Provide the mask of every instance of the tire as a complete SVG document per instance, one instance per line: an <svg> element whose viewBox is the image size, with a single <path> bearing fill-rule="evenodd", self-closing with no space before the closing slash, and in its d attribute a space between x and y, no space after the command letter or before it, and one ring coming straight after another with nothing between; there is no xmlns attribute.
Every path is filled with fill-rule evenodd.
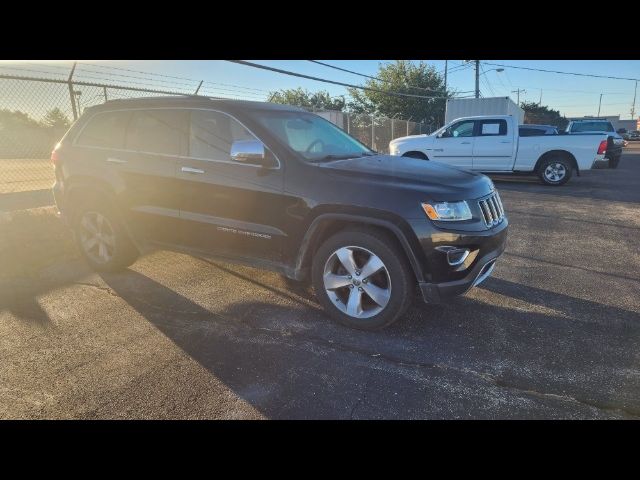
<svg viewBox="0 0 640 480"><path fill-rule="evenodd" d="M415 158L419 159L428 160L428 158L424 153L416 151L411 151L402 155L402 156L411 158Z"/></svg>
<svg viewBox="0 0 640 480"><path fill-rule="evenodd" d="M360 330L376 330L381 329L397 321L411 304L415 290L415 278L404 253L396 244L391 236L376 230L365 228L341 231L327 239L319 248L314 256L312 268L312 281L316 296L323 308L334 320L343 325ZM367 276L364 270L370 259L379 268L376 272ZM350 258L354 261L347 269ZM371 267L370 272L374 271L375 267ZM348 276L351 269L351 280Z"/></svg>
<svg viewBox="0 0 640 480"><path fill-rule="evenodd" d="M573 163L567 158L560 155L553 155L544 159L540 164L537 172L539 177L544 184L554 186L558 186L563 185L569 181L573 173Z"/></svg>
<svg viewBox="0 0 640 480"><path fill-rule="evenodd" d="M617 168L620 161L620 157L618 156L619 157L610 158L608 164L608 168L612 169L616 169Z"/></svg>
<svg viewBox="0 0 640 480"><path fill-rule="evenodd" d="M138 258L139 253L123 226L120 220L111 207L96 201L91 201L80 209L74 217L73 228L76 241L82 255L91 268L97 271L113 272L121 270L131 265Z"/></svg>

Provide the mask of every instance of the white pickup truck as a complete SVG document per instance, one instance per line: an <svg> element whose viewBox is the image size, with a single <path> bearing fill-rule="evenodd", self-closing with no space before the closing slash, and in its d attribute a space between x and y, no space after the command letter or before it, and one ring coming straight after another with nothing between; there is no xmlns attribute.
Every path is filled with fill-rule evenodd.
<svg viewBox="0 0 640 480"><path fill-rule="evenodd" d="M607 135L548 135L520 137L517 119L508 115L460 117L429 135L419 135L396 138L389 143L390 154L436 161L472 170L490 173L536 173L546 185L561 185L567 182L575 171L579 176L580 171L591 169L596 162L604 159L607 146Z"/></svg>

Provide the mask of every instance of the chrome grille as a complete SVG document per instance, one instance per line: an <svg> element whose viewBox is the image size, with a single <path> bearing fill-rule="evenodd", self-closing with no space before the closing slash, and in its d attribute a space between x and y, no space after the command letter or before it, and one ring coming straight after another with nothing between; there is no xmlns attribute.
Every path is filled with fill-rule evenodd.
<svg viewBox="0 0 640 480"><path fill-rule="evenodd" d="M487 227L490 228L502 222L504 218L504 211L502 203L498 193L494 192L491 196L478 202L481 211L483 215L484 220Z"/></svg>

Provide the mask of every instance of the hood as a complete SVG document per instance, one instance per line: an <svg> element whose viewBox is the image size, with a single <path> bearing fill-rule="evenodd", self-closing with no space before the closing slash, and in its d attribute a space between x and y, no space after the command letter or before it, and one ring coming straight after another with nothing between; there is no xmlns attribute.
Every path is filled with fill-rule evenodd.
<svg viewBox="0 0 640 480"><path fill-rule="evenodd" d="M492 181L484 175L437 162L411 158L387 155L372 156L326 162L316 165L327 174L356 182L364 182L415 190L426 193L434 200L452 200L475 199L488 194L494 189Z"/></svg>
<svg viewBox="0 0 640 480"><path fill-rule="evenodd" d="M402 143L415 139L424 139L424 138L429 136L429 134L421 134L419 135L411 135L402 137L398 137L394 139L389 143L393 144Z"/></svg>

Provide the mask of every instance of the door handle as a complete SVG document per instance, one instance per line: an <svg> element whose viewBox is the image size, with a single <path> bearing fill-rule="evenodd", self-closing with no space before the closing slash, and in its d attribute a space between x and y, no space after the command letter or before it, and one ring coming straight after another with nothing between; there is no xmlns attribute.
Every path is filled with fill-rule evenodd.
<svg viewBox="0 0 640 480"><path fill-rule="evenodd" d="M189 167L182 167L181 170L182 172L196 174L204 174L205 172L204 170L200 169L193 168Z"/></svg>
<svg viewBox="0 0 640 480"><path fill-rule="evenodd" d="M108 157L106 160L107 162L119 164L123 164L127 163L127 160L124 160L112 157Z"/></svg>
<svg viewBox="0 0 640 480"><path fill-rule="evenodd" d="M510 144L512 142L510 141L501 141L500 143L506 144Z"/></svg>
<svg viewBox="0 0 640 480"><path fill-rule="evenodd" d="M471 144L471 142L461 142L462 145L466 145Z"/></svg>
<svg viewBox="0 0 640 480"><path fill-rule="evenodd" d="M441 152L444 150L442 149L433 149L434 152Z"/></svg>

